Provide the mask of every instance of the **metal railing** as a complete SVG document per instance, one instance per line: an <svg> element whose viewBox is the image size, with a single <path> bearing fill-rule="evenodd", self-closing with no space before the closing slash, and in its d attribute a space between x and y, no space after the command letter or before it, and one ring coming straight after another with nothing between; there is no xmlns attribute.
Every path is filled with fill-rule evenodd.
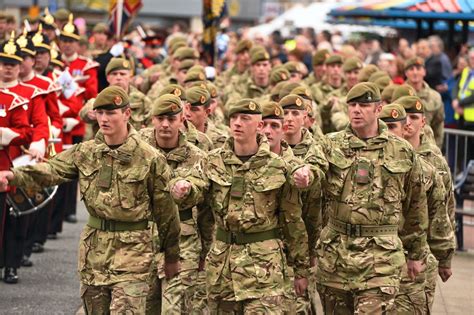
<svg viewBox="0 0 474 315"><path fill-rule="evenodd" d="M464 200L466 197L460 194L463 185L470 174L468 174L469 169L474 167L474 131L470 131L445 128L445 134L443 152L450 168L453 180L457 206L455 217L456 223L456 234L458 250L464 250L464 226L471 225L473 221L464 222L464 217L474 217L474 209L464 209ZM474 196L468 198L474 200Z"/></svg>
<svg viewBox="0 0 474 315"><path fill-rule="evenodd" d="M469 153L473 151L474 147L469 148L469 143L472 142L474 143L474 131L469 131L457 129L445 128L444 131L444 144L443 151L449 166L450 166L454 181L456 182L456 177L465 170L469 161ZM463 159L459 160L460 156Z"/></svg>

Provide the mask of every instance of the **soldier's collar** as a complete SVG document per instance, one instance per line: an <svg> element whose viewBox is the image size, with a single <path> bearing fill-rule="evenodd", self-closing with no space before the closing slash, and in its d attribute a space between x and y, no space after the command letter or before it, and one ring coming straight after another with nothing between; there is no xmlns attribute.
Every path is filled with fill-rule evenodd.
<svg viewBox="0 0 474 315"><path fill-rule="evenodd" d="M20 83L19 82L18 80L12 80L14 81L6 82L1 82L0 80L0 88L11 88L16 86Z"/></svg>
<svg viewBox="0 0 474 315"><path fill-rule="evenodd" d="M260 162L265 159L261 159L270 155L270 147L266 139L266 137L260 134L257 134L257 138L258 150L246 163L242 163L242 161L238 158L234 152L234 147L233 145L234 141L233 137L229 137L226 141L223 147L224 152L223 157L225 164L235 164L240 165L244 164L248 165L248 168L255 168L263 166Z"/></svg>
<svg viewBox="0 0 474 315"><path fill-rule="evenodd" d="M388 129L386 124L382 120L378 120L379 127L378 128L378 135L372 138L367 140L367 142L359 138L354 132L350 125L350 124L346 127L346 131L348 131L349 139L349 146L352 148L359 148L368 147L374 149L378 148L378 145L385 143L388 139Z"/></svg>
<svg viewBox="0 0 474 315"><path fill-rule="evenodd" d="M128 122L127 127L129 132L127 137L124 143L117 149L113 150L105 143L105 139L103 133L99 130L95 137L95 142L97 145L96 149L96 153L103 154L113 152L117 152L117 154L113 153L111 154L113 157L123 161L124 162L131 162L131 157L137 146L139 137L138 133Z"/></svg>
<svg viewBox="0 0 474 315"><path fill-rule="evenodd" d="M76 53L74 53L74 54L69 57L68 57L64 54L62 54L61 59L64 61L69 63L77 59L79 55Z"/></svg>
<svg viewBox="0 0 474 315"><path fill-rule="evenodd" d="M425 155L428 153L432 153L433 151L432 146L425 135L421 133L420 138L420 145L416 151L416 152L420 154Z"/></svg>

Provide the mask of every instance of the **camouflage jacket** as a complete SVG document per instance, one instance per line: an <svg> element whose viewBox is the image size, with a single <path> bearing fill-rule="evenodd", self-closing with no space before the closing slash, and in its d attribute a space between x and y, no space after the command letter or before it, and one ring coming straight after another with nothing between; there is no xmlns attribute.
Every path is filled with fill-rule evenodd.
<svg viewBox="0 0 474 315"><path fill-rule="evenodd" d="M423 101L424 105L424 114L426 118L426 123L430 126L433 131L435 140L438 147L442 147L444 132L444 117L445 119L444 105L442 101L441 96L438 92L430 88L428 84L424 82L423 88L415 94Z"/></svg>
<svg viewBox="0 0 474 315"><path fill-rule="evenodd" d="M301 206L299 194L288 182L291 166L271 151L268 144L263 136L258 135L259 150L249 160L243 163L233 152L233 138L229 138L223 146L210 152L208 158L208 177L211 181L210 186L211 203L217 227L226 231L248 233L261 232L280 228L280 222L284 222L283 231L284 243L288 246L287 259L294 268L296 276L307 276L309 264L306 229L301 218ZM209 298L227 300L242 300L267 296L283 295L286 270L287 266L282 241L275 239L269 239L264 241L240 245L232 245L216 240L207 258L207 277Z"/></svg>
<svg viewBox="0 0 474 315"><path fill-rule="evenodd" d="M185 129L184 133L185 133L188 142L192 143L194 145L200 149L205 152L209 152L210 151L214 148L211 139L205 134L196 129L196 128L191 122L187 121L185 121L183 125Z"/></svg>
<svg viewBox="0 0 474 315"><path fill-rule="evenodd" d="M331 112L334 102L330 101L332 96L334 98L339 98L343 96L341 92L340 88L334 88L329 84L322 81L318 83L311 86L311 91L313 99L319 106L322 123L321 129L325 134L336 130L332 125L332 119L331 121L332 112Z"/></svg>
<svg viewBox="0 0 474 315"><path fill-rule="evenodd" d="M426 203L426 196L422 182L422 170L419 158L407 142L389 133L386 124L379 120L379 135L364 141L358 138L349 125L345 130L328 135L330 147L326 154L329 164L329 168L324 185L324 211L329 214L330 219L358 225L381 226L386 225L399 226L398 235L360 237L341 233L332 228L330 224L323 229L317 246L318 256L317 282L321 284L346 290L358 290L384 286L399 286L401 269L405 262L404 248L408 253L408 259L420 260L424 257L426 242L426 231L428 227L428 217Z"/></svg>
<svg viewBox="0 0 474 315"><path fill-rule="evenodd" d="M222 146L225 142L227 140L228 134L224 130L220 129L219 130L213 121L208 119L207 123L206 124L206 130L205 134L211 139L213 146L213 148L218 148Z"/></svg>
<svg viewBox="0 0 474 315"><path fill-rule="evenodd" d="M334 97L338 100L331 103L329 116L330 118L330 123L329 130L325 133L344 130L349 123L348 108L346 101L346 96L349 90L345 84L340 88L335 90L328 95L328 99Z"/></svg>
<svg viewBox="0 0 474 315"><path fill-rule="evenodd" d="M131 113L130 121L129 121L136 130L140 130L142 128L147 127L151 125L151 113L152 103L150 99L136 88L130 85L129 94Z"/></svg>
<svg viewBox="0 0 474 315"><path fill-rule="evenodd" d="M269 87L263 87L257 86L252 78L249 76L244 79L233 85L229 89L225 90L224 94L228 95L226 102L226 108L228 108L228 104L230 104L243 98L250 98L254 99L264 97L269 91Z"/></svg>
<svg viewBox="0 0 474 315"><path fill-rule="evenodd" d="M180 258L178 242L180 231L179 220L177 208L169 193L167 185L171 178L171 172L163 155L141 140L137 132L129 124L129 135L125 142L118 149L111 149L106 143L100 130L94 139L77 145L60 153L45 163L14 169L15 179L11 182L16 186L28 187L34 189L56 185L76 179L79 181L80 193L90 215L102 219L126 222L135 222L152 219L157 223L160 240L159 249L164 252L167 261L176 261ZM86 226L81 234L78 266L81 282L88 285L111 285L117 282L143 280L147 279L153 255L151 229L115 232L104 231Z"/></svg>
<svg viewBox="0 0 474 315"><path fill-rule="evenodd" d="M181 270L193 269L197 269L200 258L204 258L209 250L213 239L213 232L214 230L212 213L209 208L201 205L208 188L208 180L206 174L206 160L207 154L192 144L188 142L185 135L180 132L178 147L167 153L157 145L155 137L154 128L146 128L139 131L143 140L161 152L165 157L172 171L172 179L169 184L170 188L179 180L185 179L193 185L188 196L183 200L175 200L181 212L192 208L193 214L193 218L180 221L181 231L180 251L181 261Z"/></svg>
<svg viewBox="0 0 474 315"><path fill-rule="evenodd" d="M428 210L430 221L428 232L428 244L432 253L439 262L439 266L444 267L450 267L453 254L456 248L456 243L454 231L455 229L455 200L452 180L448 164L442 155L436 153L437 146L429 142L422 136L421 144L416 151L421 157L421 158L433 166L436 174L433 185L443 186L443 194L439 193L435 193L427 194L428 198L428 205L430 205L430 198L435 200L432 202L442 203L442 207L429 207Z"/></svg>

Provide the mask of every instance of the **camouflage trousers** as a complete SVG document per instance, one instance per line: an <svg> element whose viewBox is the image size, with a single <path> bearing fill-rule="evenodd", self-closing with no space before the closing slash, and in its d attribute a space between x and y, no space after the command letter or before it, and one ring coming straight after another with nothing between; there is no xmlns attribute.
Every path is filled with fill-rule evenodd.
<svg viewBox="0 0 474 315"><path fill-rule="evenodd" d="M81 284L81 296L83 303L84 310L86 315L121 314L145 314L145 305L148 292L148 284L144 281L137 281L135 282L122 282L107 286L92 286Z"/></svg>
<svg viewBox="0 0 474 315"><path fill-rule="evenodd" d="M318 284L317 287L320 297L324 314L336 314L340 315L363 314L396 314L395 305L395 297L397 293L397 287L381 287L364 290L354 291L348 291L321 285Z"/></svg>
<svg viewBox="0 0 474 315"><path fill-rule="evenodd" d="M267 296L257 299L249 299L241 301L233 301L211 300L208 301L210 313L212 315L241 315L245 314L260 315L281 315L285 314L285 309L281 306L285 298L284 296Z"/></svg>
<svg viewBox="0 0 474 315"><path fill-rule="evenodd" d="M434 295L435 291L438 266L436 259L432 254L428 254L424 262L425 266L424 271L417 275L417 276L414 282L408 277L406 265L403 267L402 274L402 280L400 284L400 289L396 297L395 302L398 314L409 314L422 315L430 313L434 300Z"/></svg>
<svg viewBox="0 0 474 315"><path fill-rule="evenodd" d="M155 271L151 273L152 278L149 291L147 298L146 313L150 315L155 314L202 314L199 309L205 309L205 302L197 300L195 297L197 291L198 279L198 274L197 270L184 270L171 279L160 279ZM205 287L200 291L205 290Z"/></svg>

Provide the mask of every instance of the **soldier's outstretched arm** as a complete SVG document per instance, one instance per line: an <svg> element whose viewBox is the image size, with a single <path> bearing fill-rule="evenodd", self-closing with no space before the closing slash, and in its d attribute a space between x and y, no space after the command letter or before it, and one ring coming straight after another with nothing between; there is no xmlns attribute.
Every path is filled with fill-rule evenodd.
<svg viewBox="0 0 474 315"><path fill-rule="evenodd" d="M80 154L79 150L81 143L75 146L58 154L54 157L45 162L34 165L25 166L12 169L13 177L10 181L10 185L39 190L45 187L55 186L78 178L79 171L75 163L80 159Z"/></svg>
<svg viewBox="0 0 474 315"><path fill-rule="evenodd" d="M165 254L165 263L174 263L179 261L179 242L180 230L178 209L171 196L167 184L171 178L171 171L164 157L157 157L151 169L153 176L150 176L149 189L152 200L152 215L157 225L160 243L160 248Z"/></svg>
<svg viewBox="0 0 474 315"><path fill-rule="evenodd" d="M196 162L193 166L189 168L187 174L171 179L169 183L170 188L173 188L178 182L183 180L189 183L190 188L188 194L181 198L175 198L175 202L184 207L191 206L195 205L203 201L203 196L205 191L207 191L209 184L207 177L205 174L205 157L203 156L201 160Z"/></svg>

